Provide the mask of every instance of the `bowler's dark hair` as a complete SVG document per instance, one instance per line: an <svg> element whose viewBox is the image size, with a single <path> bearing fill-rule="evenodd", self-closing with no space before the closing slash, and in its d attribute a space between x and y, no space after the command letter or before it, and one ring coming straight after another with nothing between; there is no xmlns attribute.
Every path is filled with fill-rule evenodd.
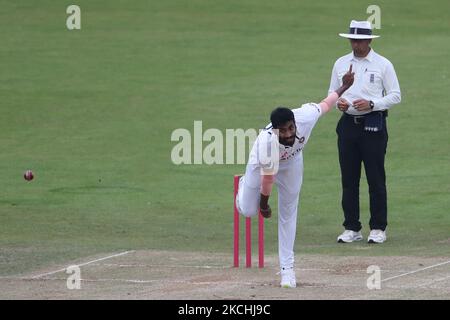
<svg viewBox="0 0 450 320"><path fill-rule="evenodd" d="M277 108L273 110L270 116L270 118L273 128L275 129L291 120L295 122L294 114L291 109L284 107L277 107Z"/></svg>

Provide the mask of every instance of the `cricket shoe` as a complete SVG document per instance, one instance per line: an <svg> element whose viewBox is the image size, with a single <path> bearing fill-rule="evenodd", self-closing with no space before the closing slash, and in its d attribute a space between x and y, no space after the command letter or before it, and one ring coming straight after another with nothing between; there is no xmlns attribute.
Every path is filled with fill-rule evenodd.
<svg viewBox="0 0 450 320"><path fill-rule="evenodd" d="M296 280L295 273L293 268L282 268L280 272L281 276L281 280L280 285L282 288L295 288L296 286Z"/></svg>
<svg viewBox="0 0 450 320"><path fill-rule="evenodd" d="M360 231L356 232L351 230L345 230L342 234L338 236L337 241L337 242L342 243L350 243L356 241L360 241L363 239L362 235Z"/></svg>
<svg viewBox="0 0 450 320"><path fill-rule="evenodd" d="M376 243L380 244L386 241L386 235L385 231L377 229L373 229L375 230L371 230L371 231L368 238L368 243Z"/></svg>

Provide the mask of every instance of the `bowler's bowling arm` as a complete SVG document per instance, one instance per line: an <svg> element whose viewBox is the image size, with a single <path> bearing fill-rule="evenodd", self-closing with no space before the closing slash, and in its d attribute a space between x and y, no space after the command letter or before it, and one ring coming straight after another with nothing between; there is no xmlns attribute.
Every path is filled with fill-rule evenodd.
<svg viewBox="0 0 450 320"><path fill-rule="evenodd" d="M324 99L319 103L319 105L322 111L322 113L326 113L332 109L335 105L339 98L349 87L344 85L335 91L331 93Z"/></svg>

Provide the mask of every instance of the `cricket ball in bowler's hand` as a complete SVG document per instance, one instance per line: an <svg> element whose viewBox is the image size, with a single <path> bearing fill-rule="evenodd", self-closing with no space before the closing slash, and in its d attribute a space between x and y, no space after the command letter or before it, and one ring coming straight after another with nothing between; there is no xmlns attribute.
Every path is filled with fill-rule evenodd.
<svg viewBox="0 0 450 320"><path fill-rule="evenodd" d="M28 181L31 181L34 177L33 172L31 170L27 170L24 174L24 179Z"/></svg>

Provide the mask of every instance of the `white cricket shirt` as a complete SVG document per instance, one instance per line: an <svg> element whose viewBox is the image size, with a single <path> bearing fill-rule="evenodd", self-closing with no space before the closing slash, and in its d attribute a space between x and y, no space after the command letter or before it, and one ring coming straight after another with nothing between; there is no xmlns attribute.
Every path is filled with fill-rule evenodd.
<svg viewBox="0 0 450 320"><path fill-rule="evenodd" d="M329 91L330 93L338 89L342 84L342 78L352 64L352 70L355 74L354 83L341 97L351 103L357 99L373 100L374 104L374 111L380 111L388 109L401 101L401 93L399 83L393 65L389 60L375 52L372 48L365 58L356 58L352 52L338 59L335 63L332 72ZM358 111L352 106L345 112L352 115L361 115L372 111Z"/></svg>
<svg viewBox="0 0 450 320"><path fill-rule="evenodd" d="M300 156L305 146L308 141L313 128L322 114L322 111L318 103L307 103L298 108L293 110L297 131L295 141L293 146L285 146L279 143L279 157L280 163L287 162ZM278 139L278 136L274 132L271 124L269 124L259 135L254 145L250 154L250 162L254 164L259 163L258 158L258 150L266 149L271 143L271 139Z"/></svg>

